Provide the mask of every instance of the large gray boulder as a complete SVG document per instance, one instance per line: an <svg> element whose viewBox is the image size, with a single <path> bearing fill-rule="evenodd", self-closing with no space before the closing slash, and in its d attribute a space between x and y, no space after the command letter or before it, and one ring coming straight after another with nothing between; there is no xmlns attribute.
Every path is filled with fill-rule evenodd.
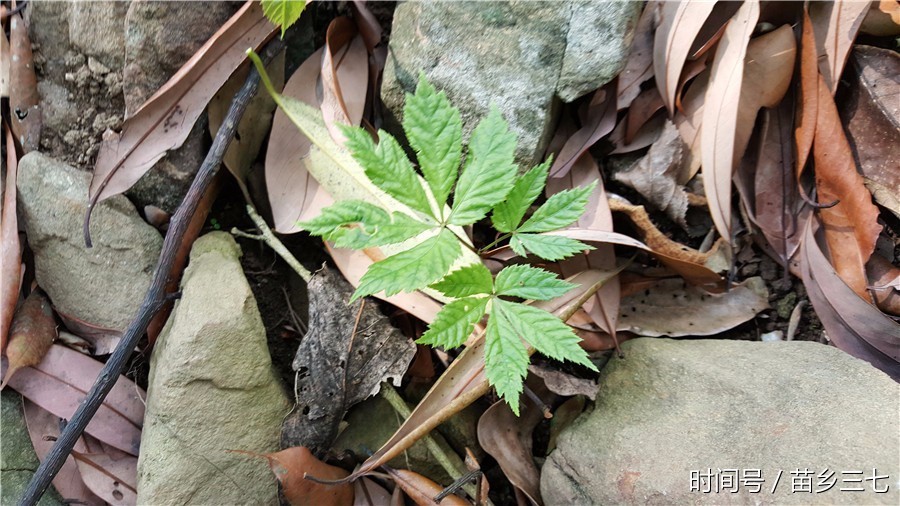
<svg viewBox="0 0 900 506"><path fill-rule="evenodd" d="M410 2L399 5L395 12L382 92L383 99L397 121L401 120L405 93L414 91L419 73L423 71L433 85L446 91L452 103L461 109L466 137L493 104L497 105L518 136L517 158L521 164L532 164L543 154L552 132L557 95L565 101L571 101L609 82L624 67L640 8L640 2L506 2L487 2Z"/></svg>
<svg viewBox="0 0 900 506"><path fill-rule="evenodd" d="M120 330L126 328L143 300L162 247L162 239L158 231L142 220L129 200L121 195L103 201L94 209L91 225L92 248L85 247L82 230L86 207L90 174L33 151L20 159L18 176L19 208L26 229L28 242L34 253L37 280L58 310L92 324Z"/></svg>
<svg viewBox="0 0 900 506"><path fill-rule="evenodd" d="M613 358L601 374L600 393L594 410L583 415L560 435L558 446L542 467L541 492L547 504L898 504L898 478L900 474L900 386L881 371L837 349L812 342L682 341L643 337L623 344L624 359ZM757 471L763 480L757 494L751 486ZM840 492L841 488L862 487L864 492ZM734 494L724 486L734 477ZM886 493L873 493L874 487L890 490ZM873 471L881 478L872 481Z"/></svg>
<svg viewBox="0 0 900 506"><path fill-rule="evenodd" d="M264 460L229 451L238 450L262 453L277 451L282 418L289 412L289 403L273 371L266 341L266 333L253 296L239 263L240 249L229 234L214 232L199 238L193 246L182 283L182 295L155 346L151 359L147 405L138 466L138 504L278 504L276 480Z"/></svg>

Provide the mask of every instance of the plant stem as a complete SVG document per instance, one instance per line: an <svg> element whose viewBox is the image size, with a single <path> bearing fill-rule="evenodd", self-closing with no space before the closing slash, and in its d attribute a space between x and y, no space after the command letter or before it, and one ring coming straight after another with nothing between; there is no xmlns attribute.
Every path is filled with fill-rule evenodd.
<svg viewBox="0 0 900 506"><path fill-rule="evenodd" d="M494 241L486 246L480 249L476 252L479 254L483 253L499 243L511 237L512 235L511 233L507 233L502 235Z"/></svg>
<svg viewBox="0 0 900 506"><path fill-rule="evenodd" d="M246 207L248 214L261 233L260 235L246 234L236 229L232 229L231 233L238 236L262 241L272 249L307 283L310 281L312 274L305 268L300 263L274 234L265 221L256 211L252 205L249 203Z"/></svg>
<svg viewBox="0 0 900 506"><path fill-rule="evenodd" d="M255 95L260 79L259 73L252 68L243 86L234 97L225 119L181 204L171 219L151 284L137 313L88 393L33 476L23 496L19 502L19 506L31 506L37 503L70 454L76 442L126 367L127 361L141 336L145 333L152 318L166 302L165 285L181 242L201 199L221 165L225 153L236 132L237 126L251 99ZM268 62L283 48L283 42L275 38L266 45L262 58Z"/></svg>

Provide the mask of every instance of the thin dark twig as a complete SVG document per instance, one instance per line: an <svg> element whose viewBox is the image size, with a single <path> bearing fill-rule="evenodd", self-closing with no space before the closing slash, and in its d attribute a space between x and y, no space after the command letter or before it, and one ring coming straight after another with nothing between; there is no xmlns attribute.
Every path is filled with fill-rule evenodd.
<svg viewBox="0 0 900 506"><path fill-rule="evenodd" d="M127 361L141 336L145 333L150 322L159 309L165 304L167 279L181 242L201 198L219 169L226 150L235 135L237 126L251 99L257 91L260 79L259 73L253 66L243 86L234 97L224 121L214 139L210 149L181 204L171 219L151 285L137 314L126 331L89 392L76 411L50 451L35 473L19 503L20 506L30 506L36 504L62 466L75 444L126 366ZM266 45L262 58L267 63L284 47L280 39L274 39Z"/></svg>

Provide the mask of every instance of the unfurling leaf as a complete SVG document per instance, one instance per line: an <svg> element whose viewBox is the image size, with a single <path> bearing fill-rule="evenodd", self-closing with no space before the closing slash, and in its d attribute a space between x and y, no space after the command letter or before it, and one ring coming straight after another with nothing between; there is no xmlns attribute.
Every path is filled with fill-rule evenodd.
<svg viewBox="0 0 900 506"><path fill-rule="evenodd" d="M462 149L462 125L458 109L452 107L443 91L438 93L432 85L425 80L424 75L420 77L415 94L407 94L404 110L403 127L410 144L416 153L420 168L437 202L438 209L443 208L457 178Z"/></svg>
<svg viewBox="0 0 900 506"><path fill-rule="evenodd" d="M561 280L554 274L545 270L522 264L506 267L498 274L495 284L496 295L506 295L535 300L549 300L560 296L575 287L571 283Z"/></svg>
<svg viewBox="0 0 900 506"><path fill-rule="evenodd" d="M10 330L10 338L6 351L6 355L9 360L9 366L3 379L0 389L4 388L14 374L23 367L35 366L40 363L57 336L57 329L51 306L47 298L37 289L29 295L14 316Z"/></svg>
<svg viewBox="0 0 900 506"><path fill-rule="evenodd" d="M281 36L284 37L286 30L298 21L306 6L306 0L261 0L261 6L266 17L272 24L281 27Z"/></svg>

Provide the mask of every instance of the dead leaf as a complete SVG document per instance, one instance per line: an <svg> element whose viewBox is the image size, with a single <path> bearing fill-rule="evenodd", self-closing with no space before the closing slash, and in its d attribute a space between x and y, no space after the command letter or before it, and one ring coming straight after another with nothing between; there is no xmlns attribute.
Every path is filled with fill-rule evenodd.
<svg viewBox="0 0 900 506"><path fill-rule="evenodd" d="M640 92L641 84L653 77L653 52L655 19L663 3L655 0L651 0L646 4L637 24L631 48L625 67L618 76L617 93L617 109L621 110L627 108Z"/></svg>
<svg viewBox="0 0 900 506"><path fill-rule="evenodd" d="M0 30L0 97L4 98L9 97L10 81L10 44L6 36L5 30Z"/></svg>
<svg viewBox="0 0 900 506"><path fill-rule="evenodd" d="M330 23L326 35L326 44L322 55L320 76L322 87L322 97L321 108L326 126L335 142L342 145L345 139L337 125L358 125L365 109L368 84L369 59L363 37L358 34L356 25L349 17L338 17Z"/></svg>
<svg viewBox="0 0 900 506"><path fill-rule="evenodd" d="M900 1L896 0L880 0L876 2L873 1L860 27L859 32L867 34L882 37L887 37L900 35Z"/></svg>
<svg viewBox="0 0 900 506"><path fill-rule="evenodd" d="M636 97L632 102L629 108L625 119L626 123L625 135L624 139L626 143L632 143L640 129L654 117L655 113L663 108L664 104L657 88L649 88Z"/></svg>
<svg viewBox="0 0 900 506"><path fill-rule="evenodd" d="M682 178L685 148L684 143L673 123L669 122L664 126L659 139L652 145L646 155L627 171L614 173L613 179L634 189L658 209L666 213L666 215L683 228L687 229L686 215L688 208L688 199L684 186L679 182Z"/></svg>
<svg viewBox="0 0 900 506"><path fill-rule="evenodd" d="M831 2L809 2L809 15L815 28L818 68L832 97L836 91L838 83L858 31L868 11L871 2L865 2L854 0L835 0Z"/></svg>
<svg viewBox="0 0 900 506"><path fill-rule="evenodd" d="M9 119L11 128L17 143L21 146L23 155L31 151L38 149L42 124L40 98L37 87L37 81L34 69L32 49L26 25L20 13L10 16L10 50Z"/></svg>
<svg viewBox="0 0 900 506"><path fill-rule="evenodd" d="M610 133L615 126L616 118L616 98L613 92L617 83L613 82L594 92L587 108L582 127L568 138L555 159L549 172L550 178L558 178L564 176L587 150L600 139Z"/></svg>
<svg viewBox="0 0 900 506"><path fill-rule="evenodd" d="M419 506L433 506L437 505L446 506L471 506L469 502L454 494L448 495L439 502L434 501L434 498L443 491L443 487L428 478L412 471L400 469L387 468L388 474L393 478L395 482L406 494L414 502Z"/></svg>
<svg viewBox="0 0 900 506"><path fill-rule="evenodd" d="M796 161L795 170L797 182L799 181L810 153L815 135L818 111L818 68L814 29L813 25L806 7L804 7L801 40L801 52L799 70L799 96L796 108L797 112L794 133L796 145Z"/></svg>
<svg viewBox="0 0 900 506"><path fill-rule="evenodd" d="M653 66L657 87L670 116L674 115L675 95L681 73L694 41L715 6L715 2L662 2L660 26L656 30L653 52Z"/></svg>
<svg viewBox="0 0 900 506"><path fill-rule="evenodd" d="M108 132L100 147L89 192L88 218L97 202L126 191L135 183L168 151L180 147L187 137L192 127L212 97L222 86L233 72L246 58L245 50L249 47L257 49L278 31L265 17L258 2L248 2L218 30L161 88L124 122L121 133ZM88 232L89 219L85 219L85 231Z"/></svg>
<svg viewBox="0 0 900 506"><path fill-rule="evenodd" d="M656 285L643 291L623 298L619 330L632 332L639 335L653 337L666 336L673 337L714 335L730 329L749 320L768 307L768 293L763 278L754 277L734 286L727 292L712 294L677 279L660 280Z"/></svg>
<svg viewBox="0 0 900 506"><path fill-rule="evenodd" d="M826 331L829 338L837 347L854 356L870 363L890 376L896 381L900 380L900 326L856 294L839 276L829 263L817 242L813 227L813 219L806 228L800 251L802 278L811 302Z"/></svg>
<svg viewBox="0 0 900 506"><path fill-rule="evenodd" d="M101 372L103 364L87 356L59 345L53 345L40 363L33 367L24 368L10 379L9 386L36 404L57 416L69 420ZM107 444L132 455L138 455L144 411L144 392L126 377L120 376L110 392L86 428L86 432ZM7 363L4 359L3 366L5 372Z"/></svg>
<svg viewBox="0 0 900 506"><path fill-rule="evenodd" d="M6 146L6 174L3 198L2 215L0 219L0 257L2 261L0 268L0 315L0 353L6 349L10 327L18 300L22 276L21 247L19 239L16 204L17 159L15 145L11 130L4 124L3 129Z"/></svg>
<svg viewBox="0 0 900 506"><path fill-rule="evenodd" d="M578 396L569 399L556 409L554 416L550 423L550 434L548 443L547 454L551 452L557 447L557 443L560 433L577 419L583 411L586 403L584 397Z"/></svg>
<svg viewBox="0 0 900 506"><path fill-rule="evenodd" d="M897 197L900 186L900 172L897 168L897 163L900 158L900 83L900 56L894 51L869 46L857 45L851 57L855 78L850 80L848 99L839 101L838 107L848 140L853 148L852 152L864 177L887 189L893 189L893 194Z"/></svg>
<svg viewBox="0 0 900 506"><path fill-rule="evenodd" d="M353 482L354 497L353 506L382 506L390 503L391 495L385 488L368 478L363 478Z"/></svg>
<svg viewBox="0 0 900 506"><path fill-rule="evenodd" d="M873 254L866 266L867 275L870 281L870 288L873 294L877 306L883 311L896 316L900 316L900 269L878 253Z"/></svg>
<svg viewBox="0 0 900 506"><path fill-rule="evenodd" d="M76 448L72 453L84 483L93 492L112 506L129 506L137 504L137 458L107 447L89 435L85 435L82 440L84 445L83 449Z"/></svg>
<svg viewBox="0 0 900 506"><path fill-rule="evenodd" d="M309 295L309 328L300 345L293 363L294 370L298 372L295 389L298 404L294 412L285 420L282 435L283 446L305 446L318 455L328 449L338 432L339 425L346 411L355 404L377 393L382 381L392 380L397 387L416 351L415 344L400 333L370 300L360 299L348 305L353 289L338 273L326 268L316 273L308 285Z"/></svg>
<svg viewBox="0 0 900 506"><path fill-rule="evenodd" d="M55 308L54 309L66 328L74 334L85 339L92 344L92 355L108 355L115 349L122 336L122 331L103 327L89 323L64 313Z"/></svg>
<svg viewBox="0 0 900 506"><path fill-rule="evenodd" d="M43 462L55 443L55 439L59 436L63 419L45 410L29 400L24 399L24 412L27 428L36 454L41 462ZM70 454L65 460L52 482L55 489L66 501L74 501L87 506L105 506L105 501L97 496L85 485L74 457ZM84 439L80 437L75 446L75 450L84 450Z"/></svg>
<svg viewBox="0 0 900 506"><path fill-rule="evenodd" d="M875 243L882 228L878 221L879 210L871 201L871 195L864 185L862 176L858 173L834 102L824 79L819 77L818 112L816 130L816 140L813 147L813 156L815 164L817 195L820 203L827 204L838 201L836 206L819 210L824 226L824 231L832 263L843 280L863 299L872 300L866 289L867 284L864 267L875 248Z"/></svg>
<svg viewBox="0 0 900 506"><path fill-rule="evenodd" d="M349 474L343 469L325 463L316 458L306 447L291 447L275 453L263 454L240 450L232 450L233 452L266 459L272 472L280 483L286 499L292 505L315 505L352 506L354 499L353 487L349 484L322 484L306 479L307 474L321 480L337 480L345 477Z"/></svg>
<svg viewBox="0 0 900 506"><path fill-rule="evenodd" d="M616 148L609 153L611 155L628 153L642 149L649 146L658 139L666 123L671 121L663 115L656 115L640 128L631 143L625 143L625 134L626 120L622 119L607 139Z"/></svg>
<svg viewBox="0 0 900 506"><path fill-rule="evenodd" d="M501 400L489 407L479 418L477 430L478 441L482 448L495 459L512 485L524 493L530 501L539 506L543 504L540 492L540 472L535 464L532 448L532 434L535 428L544 418L542 411L533 401L527 400L522 407L521 417L517 417L512 411L507 403Z"/></svg>
<svg viewBox="0 0 900 506"><path fill-rule="evenodd" d="M693 178L700 169L702 159L701 150L701 132L703 109L710 73L709 68L696 78L688 88L681 102L682 108L676 112L673 120L685 144L688 148L684 165L684 172L688 179Z"/></svg>
<svg viewBox="0 0 900 506"><path fill-rule="evenodd" d="M595 380L591 379L577 377L557 369L542 365L533 364L529 366L529 372L541 378L549 391L561 396L569 396L582 395L594 401L599 391L599 385Z"/></svg>
<svg viewBox="0 0 900 506"><path fill-rule="evenodd" d="M759 0L746 0L728 24L718 45L710 73L710 78L704 102L700 135L703 182L713 222L720 235L728 242L732 242L731 203L732 173L742 153L737 152L736 133L739 123L739 104L741 99L745 57L749 40L759 16Z"/></svg>
<svg viewBox="0 0 900 506"><path fill-rule="evenodd" d="M56 324L50 304L45 295L38 289L30 294L16 312L10 327L10 339L5 354L9 361L9 366L0 385L0 391L10 382L15 373L26 367L34 366L41 362L56 338L57 334Z"/></svg>

